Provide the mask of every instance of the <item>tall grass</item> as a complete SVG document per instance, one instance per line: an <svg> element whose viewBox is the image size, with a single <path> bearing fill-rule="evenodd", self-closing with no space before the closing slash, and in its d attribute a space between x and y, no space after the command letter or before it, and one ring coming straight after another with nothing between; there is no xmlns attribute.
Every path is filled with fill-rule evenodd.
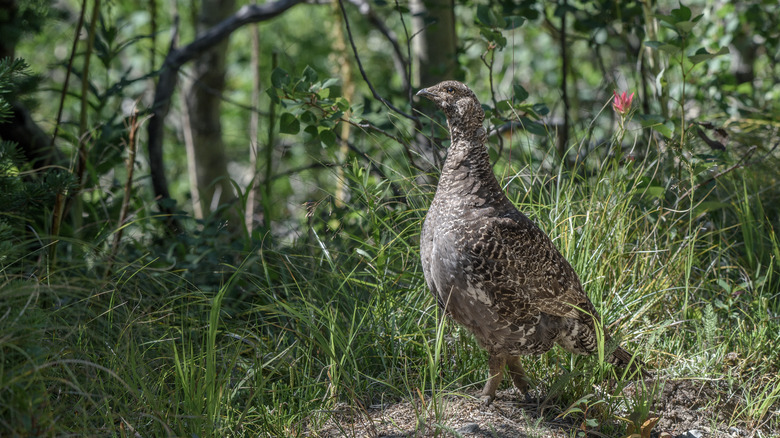
<svg viewBox="0 0 780 438"><path fill-rule="evenodd" d="M287 246L249 240L240 247L206 247L210 257L194 258L203 269L172 270L139 240L134 261L116 262L113 277L105 279L95 273L105 272L98 249L88 266L60 262L61 269L43 279L22 275L29 260L2 261L0 276L0 435L117 434L215 436L312 436L329 419L347 435L355 424L365 424L371 408L407 400L417 411L415 428L422 434L447 434L445 409L449 394L474 394L486 377L486 357L468 333L441 316L423 283L419 266L418 235L431 189L403 176L392 181L407 194L407 204L391 201L389 186L355 165L344 176L353 196L348 206L323 205L312 210L306 234ZM547 232L579 273L587 291L611 331L664 378L702 377L727 381L739 400L727 421L736 425L779 427L777 415L780 360L773 350L780 333L777 192L756 191L769 168L727 174L708 195L672 209L675 194L651 181L661 164L650 160L634 163L615 157L590 174L581 169L545 171L542 166L497 166L510 198ZM574 417L611 435L626 427L618 418L646 418L659 388L641 388L628 398L621 391L630 381L618 378L616 387L605 385L612 371L595 358L574 356L558 349L524 362L551 416ZM717 208L701 204L717 200Z"/></svg>

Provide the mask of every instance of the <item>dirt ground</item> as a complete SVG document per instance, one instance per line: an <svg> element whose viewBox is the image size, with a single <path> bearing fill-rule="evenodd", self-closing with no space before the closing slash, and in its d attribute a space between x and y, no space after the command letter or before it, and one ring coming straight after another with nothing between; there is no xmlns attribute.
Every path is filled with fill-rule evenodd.
<svg viewBox="0 0 780 438"><path fill-rule="evenodd" d="M545 405L544 397L522 396L512 388L500 392L490 407L483 406L476 394L443 397L438 416L429 398L415 403L405 402L359 409L347 406L339 406L331 412L325 426L317 431L311 431L311 436L324 437L372 437L395 438L445 436L470 438L583 437L621 437L603 432L603 430L625 430L625 425L608 428L582 425L582 415L574 415L563 418L560 414L566 407ZM769 420L759 424L745 424L736 420L740 405L723 382L702 380L676 380L665 382L662 392L656 396L649 416L660 418L649 436L655 438L780 438L780 431L768 429ZM631 387L624 389L624 395L630 397ZM418 425L418 418L424 419Z"/></svg>

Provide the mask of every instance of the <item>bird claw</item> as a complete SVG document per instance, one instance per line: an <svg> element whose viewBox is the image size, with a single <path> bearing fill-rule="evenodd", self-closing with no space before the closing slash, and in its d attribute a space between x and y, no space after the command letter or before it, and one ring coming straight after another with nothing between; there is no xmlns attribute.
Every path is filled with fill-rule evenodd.
<svg viewBox="0 0 780 438"><path fill-rule="evenodd" d="M485 407L489 407L492 403L496 396L492 395L482 395L481 397L480 395L481 404Z"/></svg>

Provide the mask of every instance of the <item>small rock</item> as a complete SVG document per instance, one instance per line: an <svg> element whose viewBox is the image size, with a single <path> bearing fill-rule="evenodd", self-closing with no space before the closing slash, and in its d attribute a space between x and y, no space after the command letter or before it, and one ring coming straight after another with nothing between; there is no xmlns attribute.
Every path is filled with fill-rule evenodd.
<svg viewBox="0 0 780 438"><path fill-rule="evenodd" d="M469 423L457 429L457 432L463 434L473 434L478 432L480 428L478 424L476 423Z"/></svg>
<svg viewBox="0 0 780 438"><path fill-rule="evenodd" d="M735 437L737 437L746 435L748 434L744 431L736 427L730 427L728 430L731 435Z"/></svg>
<svg viewBox="0 0 780 438"><path fill-rule="evenodd" d="M702 438L705 436L703 431L694 429L680 435L678 435L674 438Z"/></svg>

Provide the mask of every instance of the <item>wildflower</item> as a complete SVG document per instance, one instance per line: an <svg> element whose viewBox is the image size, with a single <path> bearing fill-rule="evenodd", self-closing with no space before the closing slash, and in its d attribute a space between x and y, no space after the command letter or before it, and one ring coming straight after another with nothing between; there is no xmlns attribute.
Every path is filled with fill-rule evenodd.
<svg viewBox="0 0 780 438"><path fill-rule="evenodd" d="M631 93L631 95L627 96L627 92L624 92L619 96L616 91L613 91L614 97L613 104L612 104L614 111L623 117L627 115L630 110L634 93Z"/></svg>

